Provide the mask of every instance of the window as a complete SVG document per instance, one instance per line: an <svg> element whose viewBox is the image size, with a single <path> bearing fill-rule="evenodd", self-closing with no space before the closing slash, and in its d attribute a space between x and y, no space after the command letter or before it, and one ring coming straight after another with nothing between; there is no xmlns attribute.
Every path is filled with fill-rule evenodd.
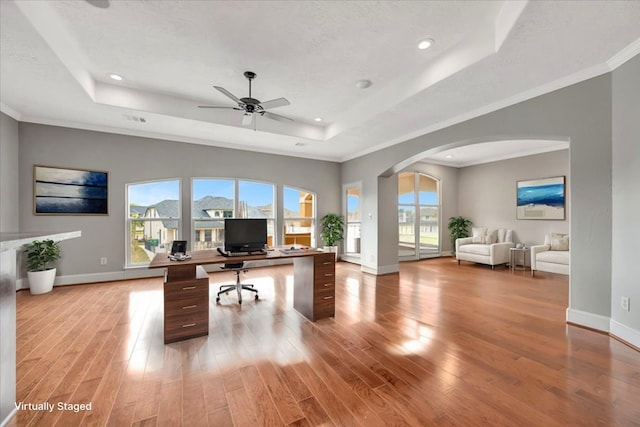
<svg viewBox="0 0 640 427"><path fill-rule="evenodd" d="M181 227L180 196L180 180L166 180L127 185L127 204L128 208L127 221L127 231L128 241L126 266L133 266L146 265L151 261L155 253L168 251L173 241L179 238L179 231Z"/></svg>
<svg viewBox="0 0 640 427"><path fill-rule="evenodd" d="M233 218L235 210L235 181L227 179L192 179L192 210L193 250L201 250L212 249L224 245L224 218Z"/></svg>
<svg viewBox="0 0 640 427"><path fill-rule="evenodd" d="M315 229L315 195L307 191L284 186L283 210L284 214L284 245L290 245L294 244L306 246L316 246Z"/></svg>
<svg viewBox="0 0 640 427"><path fill-rule="evenodd" d="M408 172L398 174L398 208L399 256L413 259L439 255L440 251L439 236L439 181L426 175L419 173Z"/></svg>
<svg viewBox="0 0 640 427"><path fill-rule="evenodd" d="M269 183L231 179L193 179L192 184L192 226L194 238L193 249L198 250L213 249L224 245L224 218L266 218L268 222L268 244L273 246L275 225L274 192L274 185Z"/></svg>

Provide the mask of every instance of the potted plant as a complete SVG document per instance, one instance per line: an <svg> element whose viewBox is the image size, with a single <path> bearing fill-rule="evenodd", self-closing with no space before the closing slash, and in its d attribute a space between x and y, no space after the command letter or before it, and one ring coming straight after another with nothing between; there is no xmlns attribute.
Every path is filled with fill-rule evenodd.
<svg viewBox="0 0 640 427"><path fill-rule="evenodd" d="M27 255L26 262L27 266L30 291L33 294L41 294L49 292L52 290L56 274L56 269L52 264L60 258L60 249L57 243L52 240L46 240L40 241L36 240L25 246L24 250Z"/></svg>
<svg viewBox="0 0 640 427"><path fill-rule="evenodd" d="M464 238L469 236L468 227L472 225L472 221L461 216L456 217L450 217L448 224L448 228L450 232L450 236L452 245L452 254L455 255L455 245L456 239L460 238Z"/></svg>
<svg viewBox="0 0 640 427"><path fill-rule="evenodd" d="M321 221L321 232L322 238L325 244L325 251L334 252L337 257L338 249L337 243L343 239L344 229L344 220L341 216L334 214L326 214Z"/></svg>

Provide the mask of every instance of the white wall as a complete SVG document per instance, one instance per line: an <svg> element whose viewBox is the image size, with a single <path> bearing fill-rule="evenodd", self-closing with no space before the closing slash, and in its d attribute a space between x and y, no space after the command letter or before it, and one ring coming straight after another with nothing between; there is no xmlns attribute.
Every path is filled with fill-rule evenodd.
<svg viewBox="0 0 640 427"><path fill-rule="evenodd" d="M97 280L118 279L119 275L110 273L122 273L125 262L125 219L127 212L125 204L125 184L161 179L177 178L182 180L182 236L190 241L190 183L192 177L235 177L273 182L278 186L288 185L316 192L318 197L317 215L320 219L325 213L340 213L340 169L337 163L297 158L152 139L26 123L20 123L20 210L21 214L20 231L82 230L82 238L62 242L63 258L59 264L60 275L68 277L65 283L83 282L93 277ZM34 164L109 171L109 216L37 216L33 214L32 174ZM109 262L106 266L99 263L100 257L107 257Z"/></svg>
<svg viewBox="0 0 640 427"><path fill-rule="evenodd" d="M4 113L0 113L0 218L0 232L15 232L19 231L19 170L18 166L19 150L18 122Z"/></svg>
<svg viewBox="0 0 640 427"><path fill-rule="evenodd" d="M638 260L638 245L640 241L640 55L615 70L613 74L612 89L613 115L612 222L612 298L611 305L612 321L611 330L619 337L640 346L640 280L636 264ZM624 311L621 307L621 296L630 297L630 311Z"/></svg>
<svg viewBox="0 0 640 427"><path fill-rule="evenodd" d="M472 220L475 226L505 228L514 230L514 242L521 242L530 245L543 243L545 234L550 232L569 233L569 220L571 213L569 163L569 149L461 168L458 177L458 210L459 214ZM516 181L549 177L566 176L566 195L565 220L516 220Z"/></svg>

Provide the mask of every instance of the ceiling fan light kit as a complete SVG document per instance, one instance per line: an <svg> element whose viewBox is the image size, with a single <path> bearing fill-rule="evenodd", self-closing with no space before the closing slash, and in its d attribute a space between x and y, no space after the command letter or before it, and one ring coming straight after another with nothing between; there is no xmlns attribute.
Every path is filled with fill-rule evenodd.
<svg viewBox="0 0 640 427"><path fill-rule="evenodd" d="M245 70L244 75L249 82L249 93L248 97L239 98L224 88L219 86L214 86L214 88L235 102L237 105L236 107L216 106L199 106L199 108L230 109L244 111L242 122L242 126L250 126L253 121L254 112L255 113L273 120L282 121L293 121L293 119L267 111L269 109L290 105L290 102L284 98L278 98L264 102L262 102L252 97L252 82L257 76L255 72Z"/></svg>

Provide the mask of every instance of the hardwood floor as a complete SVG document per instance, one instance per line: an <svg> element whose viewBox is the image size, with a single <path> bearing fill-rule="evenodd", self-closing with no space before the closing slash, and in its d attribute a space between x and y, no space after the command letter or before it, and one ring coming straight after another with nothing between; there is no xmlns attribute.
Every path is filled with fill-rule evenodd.
<svg viewBox="0 0 640 427"><path fill-rule="evenodd" d="M360 273L359 266L341 262L336 267L336 318L310 323L293 309L291 266L252 269L244 279L260 288L260 301L247 298L241 307L232 292L216 304L214 298L219 284L233 282L232 273L211 273L210 335L164 346L162 334L162 283L161 278L61 287L46 295L33 296L23 291L17 295L17 394L19 403L55 405L53 411L20 410L9 426L42 426L106 425L115 426L276 426L281 425L304 426L590 426L640 426L640 353L606 335L565 324L569 280L564 276L541 273L533 279L529 271L518 272L468 263L459 266L450 257L401 264L401 273L377 277ZM91 410L61 410L58 404L91 404Z"/></svg>

